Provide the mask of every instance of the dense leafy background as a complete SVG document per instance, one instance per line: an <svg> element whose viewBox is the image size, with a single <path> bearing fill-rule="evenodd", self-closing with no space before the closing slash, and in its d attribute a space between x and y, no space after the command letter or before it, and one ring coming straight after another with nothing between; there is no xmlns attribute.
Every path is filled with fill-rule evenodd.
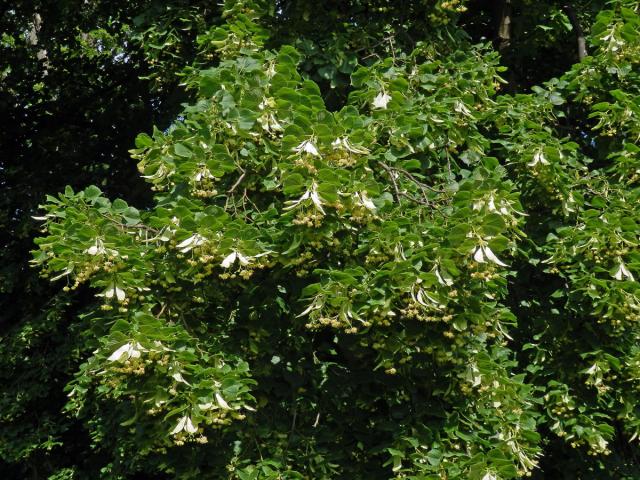
<svg viewBox="0 0 640 480"><path fill-rule="evenodd" d="M421 1L300 2L241 2L17 2L2 12L0 103L6 128L0 133L3 243L0 288L2 306L0 467L7 478L309 478L506 479L529 475L540 478L638 478L639 273L640 21L635 2ZM580 62L577 43L582 29L588 36L588 56ZM26 267L36 237L33 261L40 271Z"/></svg>

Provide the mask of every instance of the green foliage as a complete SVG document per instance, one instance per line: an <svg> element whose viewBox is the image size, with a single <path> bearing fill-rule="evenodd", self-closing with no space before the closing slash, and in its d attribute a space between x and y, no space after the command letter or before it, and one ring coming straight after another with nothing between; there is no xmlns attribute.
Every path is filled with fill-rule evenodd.
<svg viewBox="0 0 640 480"><path fill-rule="evenodd" d="M257 2L228 2L222 7L223 24L198 31L198 59L184 72L183 84L196 95L169 129L138 134L131 154L154 195L150 207L137 209L122 199L111 200L95 185L46 197L32 262L47 279L66 284L63 291L96 294L74 326L78 340L55 337L64 366L50 366L73 374L63 391L67 396L62 428L79 428L88 438L75 449L91 452L92 465L65 465L49 478L133 478L136 474L172 478L289 479L362 478L503 480L535 475L563 478L638 478L635 457L640 426L638 321L640 317L639 104L640 16L620 1L599 13L591 31L591 56L528 94L501 94L505 70L490 44L474 45L456 24L466 7L460 2L418 2L413 7L434 31L432 38L399 48L386 38L407 19L394 18L381 34L384 50L363 60L346 48L358 22L344 28L330 49L317 50L323 40L298 38L296 49L267 27L281 16L294 34L305 2L270 11ZM66 318L59 314L50 324L28 323L2 352L16 366L34 331L47 334ZM30 437L0 451L12 463L58 441ZM27 412L3 402L3 422L15 422ZM316 80L349 94L327 95ZM352 8L382 8L375 2L355 2ZM216 67L204 66L202 58L218 58Z"/></svg>

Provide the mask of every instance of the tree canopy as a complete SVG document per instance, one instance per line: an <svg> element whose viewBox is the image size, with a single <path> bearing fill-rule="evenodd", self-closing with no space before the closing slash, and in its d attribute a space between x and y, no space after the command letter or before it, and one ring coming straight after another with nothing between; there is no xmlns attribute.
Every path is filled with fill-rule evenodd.
<svg viewBox="0 0 640 480"><path fill-rule="evenodd" d="M2 363L0 453L7 476L40 478L393 479L638 478L640 419L640 160L640 15L636 1L365 1L336 2L228 0L222 5L177 0L168 2L20 2L3 13L0 103L6 111L0 165L3 196Z"/></svg>

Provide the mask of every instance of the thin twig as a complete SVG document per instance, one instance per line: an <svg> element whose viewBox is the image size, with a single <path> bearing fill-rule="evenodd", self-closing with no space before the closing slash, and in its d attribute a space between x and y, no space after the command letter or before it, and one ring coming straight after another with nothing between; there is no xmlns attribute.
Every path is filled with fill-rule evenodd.
<svg viewBox="0 0 640 480"><path fill-rule="evenodd" d="M429 200L425 190L428 189L436 193L444 193L444 191L436 189L419 181L415 176L403 168L390 166L381 161L377 161L380 165L389 175L392 181L396 195L396 199L399 204L399 197L403 197L415 203L427 206L433 206ZM397 184L396 177L397 172L398 173L402 174L420 188L422 193L423 199L417 198L404 191L400 190Z"/></svg>
<svg viewBox="0 0 640 480"><path fill-rule="evenodd" d="M255 443L261 462L262 461L264 460L260 446L258 440L257 442L257 437L255 433L255 429L254 427L254 432L253 439Z"/></svg>
<svg viewBox="0 0 640 480"><path fill-rule="evenodd" d="M355 50L354 49L354 53L360 53L366 50L372 50L383 44L389 40L386 37L378 41L372 45L367 45L362 47Z"/></svg>
<svg viewBox="0 0 640 480"><path fill-rule="evenodd" d="M398 204L400 201L400 192L396 181L394 172L392 171L390 167L385 164L384 162L378 161L379 165L383 167L388 174L392 182L394 189L396 201Z"/></svg>
<svg viewBox="0 0 640 480"><path fill-rule="evenodd" d="M147 232L151 232L155 234L159 234L161 232L158 230L141 223L130 225L125 224L118 221L108 215L104 213L100 213L101 217L102 216L117 226L121 228L122 231L126 231L128 229L137 229L144 230Z"/></svg>
<svg viewBox="0 0 640 480"><path fill-rule="evenodd" d="M406 176L420 187L424 189L427 189L435 193L445 193L445 190L435 188L420 181L412 174L406 170L400 167L391 167L395 170L405 175Z"/></svg>
<svg viewBox="0 0 640 480"><path fill-rule="evenodd" d="M401 192L401 196L402 196L415 203L426 206L431 206L431 203L428 201L422 200L411 195L405 192Z"/></svg>
<svg viewBox="0 0 640 480"><path fill-rule="evenodd" d="M389 44L391 49L392 56L394 65L396 65L396 54L394 44L394 40L393 36L389 36L388 39Z"/></svg>
<svg viewBox="0 0 640 480"><path fill-rule="evenodd" d="M231 193L237 188L244 178L246 174L246 172L243 172L237 180L227 192L227 193Z"/></svg>
<svg viewBox="0 0 640 480"><path fill-rule="evenodd" d="M247 194L247 190L245 187L243 194L243 205L245 200L245 199L252 205L256 212L261 213L261 212L257 205L251 200Z"/></svg>

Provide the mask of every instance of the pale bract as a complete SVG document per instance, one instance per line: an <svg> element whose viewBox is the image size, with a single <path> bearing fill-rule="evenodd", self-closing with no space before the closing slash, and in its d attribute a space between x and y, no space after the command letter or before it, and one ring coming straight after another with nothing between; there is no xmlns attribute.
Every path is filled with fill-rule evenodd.
<svg viewBox="0 0 640 480"><path fill-rule="evenodd" d="M617 26L615 26L609 30L607 34L601 37L602 40L607 43L607 50L614 52L618 51L624 45L624 41L619 36L617 30Z"/></svg>
<svg viewBox="0 0 640 480"><path fill-rule="evenodd" d="M229 268L237 261L243 266L249 265L252 261L258 258L274 253L272 250L268 250L255 255L245 255L237 250L234 250L230 253L222 260L221 265L224 268Z"/></svg>
<svg viewBox="0 0 640 480"><path fill-rule="evenodd" d="M206 166L201 166L196 172L193 178L195 182L200 182L203 180L216 178L214 176Z"/></svg>
<svg viewBox="0 0 640 480"><path fill-rule="evenodd" d="M253 257L248 257L239 252L235 250L229 254L222 260L221 265L224 268L229 268L237 261L244 266L248 265Z"/></svg>
<svg viewBox="0 0 640 480"><path fill-rule="evenodd" d="M290 210L295 208L304 202L310 200L316 209L324 215L326 213L322 207L323 203L317 191L317 184L314 182L310 188L300 197L294 201L287 201L288 205L283 210Z"/></svg>
<svg viewBox="0 0 640 480"><path fill-rule="evenodd" d="M100 255L108 254L112 256L118 256L118 251L110 248L106 248L102 239L96 238L94 244L82 252L93 256Z"/></svg>
<svg viewBox="0 0 640 480"><path fill-rule="evenodd" d="M366 192L355 192L354 196L356 203L360 205L373 212L377 211L376 210L376 207L372 200L367 196Z"/></svg>
<svg viewBox="0 0 640 480"><path fill-rule="evenodd" d="M317 148L311 140L306 140L302 142L297 146L292 149L295 153L306 153L315 156L320 156L319 152L318 152Z"/></svg>
<svg viewBox="0 0 640 480"><path fill-rule="evenodd" d="M156 172L150 175L143 175L142 178L153 180L162 180L169 176L173 173L173 171L163 164L161 164L156 171Z"/></svg>
<svg viewBox="0 0 640 480"><path fill-rule="evenodd" d="M454 110L458 113L465 116L472 116L471 112L467 106L462 102L460 101L456 101L454 105Z"/></svg>
<svg viewBox="0 0 640 480"><path fill-rule="evenodd" d="M84 253L88 253L90 255L95 255L107 253L103 246L97 243L85 250Z"/></svg>
<svg viewBox="0 0 640 480"><path fill-rule="evenodd" d="M489 212L496 213L500 215L510 215L510 209L519 214L524 215L524 213L515 211L511 206L509 202L503 199L498 199L498 203L496 205L496 199L493 193L489 195L490 196L475 201L472 206L472 210L481 210L486 207Z"/></svg>
<svg viewBox="0 0 640 480"><path fill-rule="evenodd" d="M217 402L220 407L220 408L228 410L231 408L219 392L218 391L215 395L216 402Z"/></svg>
<svg viewBox="0 0 640 480"><path fill-rule="evenodd" d="M296 318L298 318L306 315L312 312L313 311L318 310L322 308L324 304L324 301L321 295L317 295L304 311L297 315Z"/></svg>
<svg viewBox="0 0 640 480"><path fill-rule="evenodd" d="M382 91L373 99L372 103L372 107L375 109L387 109L387 104L391 101L392 97L388 94L386 92Z"/></svg>
<svg viewBox="0 0 640 480"><path fill-rule="evenodd" d="M487 205L488 209L492 212L496 212L497 210L495 204L494 196L492 194L489 198L489 201Z"/></svg>
<svg viewBox="0 0 640 480"><path fill-rule="evenodd" d="M96 255L106 253L103 243L100 239L96 239L94 245L93 245L84 251L83 253L87 253L90 255Z"/></svg>
<svg viewBox="0 0 640 480"><path fill-rule="evenodd" d="M43 216L32 216L31 218L37 221L46 221L50 219L51 218L55 218L55 215L53 214L47 214Z"/></svg>
<svg viewBox="0 0 640 480"><path fill-rule="evenodd" d="M339 137L331 143L334 149L342 149L355 154L368 154L370 153L369 149L361 146L357 146L352 144L347 137Z"/></svg>
<svg viewBox="0 0 640 480"><path fill-rule="evenodd" d="M533 167L539 164L544 165L550 165L549 161L546 158L542 150L538 150L534 153L533 158L534 159L530 162L526 164L528 165L526 166Z"/></svg>
<svg viewBox="0 0 640 480"><path fill-rule="evenodd" d="M114 297L120 302L124 301L126 297L125 291L116 284L113 284L102 293L97 296L102 296L108 299L113 299Z"/></svg>
<svg viewBox="0 0 640 480"><path fill-rule="evenodd" d="M176 231L176 230L171 228L167 226L166 226L161 229L161 230L157 237L157 239L161 241L166 242L170 241L171 239L174 235Z"/></svg>
<svg viewBox="0 0 640 480"><path fill-rule="evenodd" d="M108 361L112 362L117 361L123 362L131 358L140 358L142 352L148 351L137 342L128 342L120 347L115 351L108 357Z"/></svg>
<svg viewBox="0 0 640 480"><path fill-rule="evenodd" d="M465 373L465 380L469 382L474 387L479 387L482 383L482 376L478 367L475 362L471 362L468 366Z"/></svg>
<svg viewBox="0 0 640 480"><path fill-rule="evenodd" d="M439 301L417 284L415 284L411 291L411 295L413 300L417 303L425 307L429 307L439 309L443 306Z"/></svg>
<svg viewBox="0 0 640 480"><path fill-rule="evenodd" d="M472 250L474 260L479 263L486 263L487 260L496 264L500 266L507 267L508 265L501 261L487 245L479 246Z"/></svg>
<svg viewBox="0 0 640 480"><path fill-rule="evenodd" d="M264 113L258 120L264 130L271 133L282 132L284 129L273 113Z"/></svg>
<svg viewBox="0 0 640 480"><path fill-rule="evenodd" d="M439 283L444 286L451 286L453 283L453 279L449 273L444 270L440 270L437 266L435 267L434 268L434 272Z"/></svg>
<svg viewBox="0 0 640 480"><path fill-rule="evenodd" d="M585 371L586 374L591 375L595 375L600 369L600 367L595 363Z"/></svg>
<svg viewBox="0 0 640 480"><path fill-rule="evenodd" d="M51 281L55 281L60 279L66 276L71 274L73 272L73 268L74 267L70 266L66 268L60 273L60 274L51 278Z"/></svg>
<svg viewBox="0 0 640 480"><path fill-rule="evenodd" d="M184 431L191 434L197 432L197 427L193 423L189 416L182 416L175 427L171 432L171 436Z"/></svg>
<svg viewBox="0 0 640 480"><path fill-rule="evenodd" d="M177 245L177 247L182 253L186 253L196 247L203 245L207 240L206 238L196 233L182 242Z"/></svg>
<svg viewBox="0 0 640 480"><path fill-rule="evenodd" d="M393 251L394 255L397 260L403 260L403 261L407 259L404 252L404 249L401 243L397 243L394 247Z"/></svg>
<svg viewBox="0 0 640 480"><path fill-rule="evenodd" d="M183 383L189 386L192 386L184 378L180 372L178 372L173 374L172 373L172 378L178 382Z"/></svg>
<svg viewBox="0 0 640 480"><path fill-rule="evenodd" d="M619 281L626 280L635 281L635 279L633 275L628 269L624 263L621 260L617 270L613 275L613 277L617 280L621 280Z"/></svg>

